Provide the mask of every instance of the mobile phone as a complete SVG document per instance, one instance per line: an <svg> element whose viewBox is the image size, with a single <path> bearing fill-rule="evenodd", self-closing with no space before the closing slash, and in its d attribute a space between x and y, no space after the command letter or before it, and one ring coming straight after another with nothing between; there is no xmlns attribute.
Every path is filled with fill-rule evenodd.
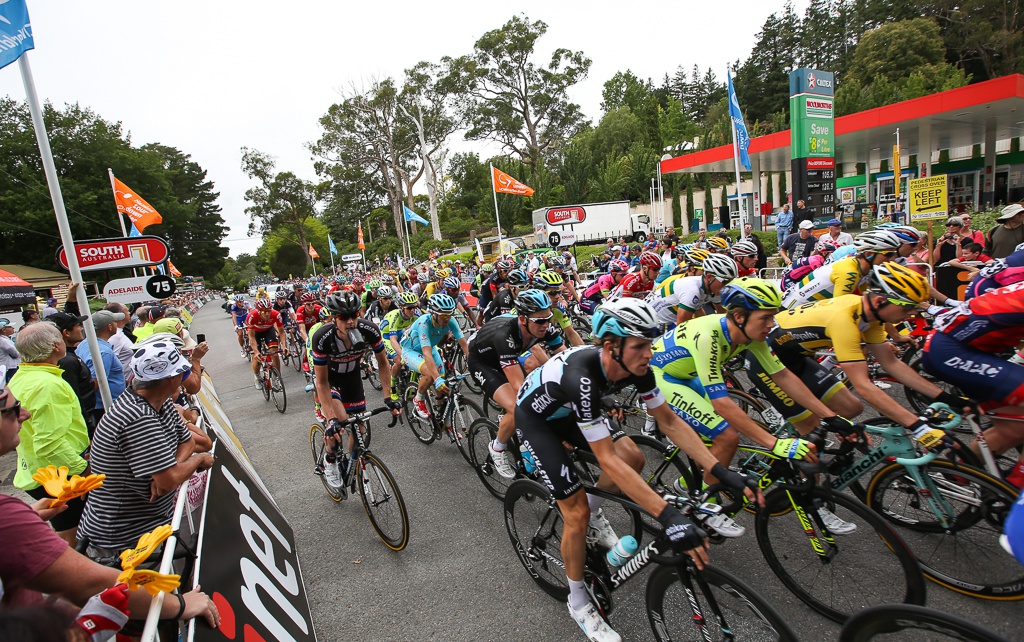
<svg viewBox="0 0 1024 642"><path fill-rule="evenodd" d="M200 333L196 335L196 339L197 343L201 343L205 342L205 338L206 340L205 334Z"/></svg>

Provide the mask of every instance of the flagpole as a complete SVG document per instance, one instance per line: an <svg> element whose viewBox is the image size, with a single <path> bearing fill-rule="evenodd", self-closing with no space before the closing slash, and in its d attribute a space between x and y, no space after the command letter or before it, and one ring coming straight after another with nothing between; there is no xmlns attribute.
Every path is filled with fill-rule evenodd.
<svg viewBox="0 0 1024 642"><path fill-rule="evenodd" d="M735 121L730 113L730 119L733 142L734 170L735 170L736 187L737 205L739 217L739 227L741 234L746 222L745 209L744 211L741 191L739 149ZM731 80L731 71L727 65L727 74L729 74Z"/></svg>
<svg viewBox="0 0 1024 642"><path fill-rule="evenodd" d="M115 178L111 168L108 168L108 173L115 199L115 211L117 202L116 191ZM119 212L117 212L117 217L119 222L123 237L129 237L123 220L124 216ZM138 274L136 268L132 268L133 276L138 277Z"/></svg>
<svg viewBox="0 0 1024 642"><path fill-rule="evenodd" d="M490 168L490 173L492 184L492 194L493 192L495 210L498 233L498 254L501 254L502 231L500 223L500 216L498 211L498 207L496 186L494 180L494 169L493 164L489 164Z"/></svg>
<svg viewBox="0 0 1024 642"><path fill-rule="evenodd" d="M34 129L56 217L60 235L67 259L72 282L80 284L75 295L80 314L90 310L84 282L80 268L56 170L28 59L28 53L24 52L18 59ZM83 324L91 356L96 367L95 372L102 401L105 408L109 409L113 403L105 370L101 365L103 361L99 346L95 328L91 321Z"/></svg>

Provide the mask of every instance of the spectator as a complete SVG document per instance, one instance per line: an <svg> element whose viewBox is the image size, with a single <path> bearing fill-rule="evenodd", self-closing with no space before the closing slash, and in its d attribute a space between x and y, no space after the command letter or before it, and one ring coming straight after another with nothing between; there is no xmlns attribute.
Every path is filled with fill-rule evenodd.
<svg viewBox="0 0 1024 642"><path fill-rule="evenodd" d="M57 309L57 299L54 297L49 297L47 301L43 311L43 317L46 318L61 311Z"/></svg>
<svg viewBox="0 0 1024 642"><path fill-rule="evenodd" d="M129 363L133 353L132 346L135 340L129 337L126 331L126 327L130 319L130 315L126 307L122 303L110 302L104 308L104 310L117 314L123 315L123 319L114 322L118 330L110 337L109 341L118 359L121 363L123 372L128 372Z"/></svg>
<svg viewBox="0 0 1024 642"><path fill-rule="evenodd" d="M968 235L963 234L963 222L959 216L950 216L945 223L946 233L935 241L932 251L932 260L936 266L943 264L955 259L963 253L961 247L964 244L973 242Z"/></svg>
<svg viewBox="0 0 1024 642"><path fill-rule="evenodd" d="M11 338L14 333L14 329L9 320L5 318L0 319L0 367L6 368L6 374L4 384L8 382L17 370L20 362L20 357L14 342Z"/></svg>
<svg viewBox="0 0 1024 642"><path fill-rule="evenodd" d="M971 230L972 217L970 213L965 213L960 215L963 225L962 234L970 239L972 242L980 244L984 247L985 243L985 236L983 232L979 230Z"/></svg>
<svg viewBox="0 0 1024 642"><path fill-rule="evenodd" d="M667 244L674 243L677 239L674 227L668 227L665 232L663 241Z"/></svg>
<svg viewBox="0 0 1024 642"><path fill-rule="evenodd" d="M538 255L535 252L532 256L526 269L531 275L536 273L540 266L540 260Z"/></svg>
<svg viewBox="0 0 1024 642"><path fill-rule="evenodd" d="M780 247L780 254L787 266L795 261L806 256L810 256L817 241L817 238L813 236L812 232L814 225L810 220L804 220L798 224L798 232L789 235Z"/></svg>
<svg viewBox="0 0 1024 642"><path fill-rule="evenodd" d="M40 321L40 316L38 310L30 308L22 310L22 315L23 323L22 328L38 322Z"/></svg>
<svg viewBox="0 0 1024 642"><path fill-rule="evenodd" d="M997 224L988 230L985 234L985 253L995 259L1005 258L1011 254L1018 245L1024 242L1024 206L1014 203L1003 208L1000 215L997 219Z"/></svg>
<svg viewBox="0 0 1024 642"><path fill-rule="evenodd" d="M804 200L798 200L793 211L794 219L794 224L799 227L799 224L804 221L809 221L813 223L814 213L806 208Z"/></svg>
<svg viewBox="0 0 1024 642"><path fill-rule="evenodd" d="M623 260L622 249L619 245L615 245L612 248L611 260Z"/></svg>
<svg viewBox="0 0 1024 642"><path fill-rule="evenodd" d="M182 340L181 350L190 354L189 360L194 377L188 377L183 385L185 392L189 394L195 394L200 391L202 380L202 369L201 360L209 351L209 346L205 341L201 344L197 345L195 341L188 333L179 319L163 319L155 324L155 331L153 336L160 333L168 333Z"/></svg>
<svg viewBox="0 0 1024 642"><path fill-rule="evenodd" d="M848 245L853 243L853 238L851 234L842 231L842 221L836 217L827 221L828 231L822 238L827 238L832 240L836 247L840 247L844 245Z"/></svg>
<svg viewBox="0 0 1024 642"><path fill-rule="evenodd" d="M106 565L117 565L120 551L133 546L141 535L169 521L174 507L174 491L195 472L212 467L213 457L208 454L194 455L195 444L188 427L175 408L172 399L191 370L188 363L169 341L157 341L137 350L129 366L133 375L131 387L114 402L99 425L92 446L90 459L92 472L106 474L105 484L90 493L89 501L82 516L81 534L89 543L87 553L90 558Z"/></svg>
<svg viewBox="0 0 1024 642"><path fill-rule="evenodd" d="M76 393L81 403L81 409L91 436L95 426L92 420L92 410L95 404L96 384L88 365L76 354L76 347L83 342L84 334L83 322L89 317L73 315L65 312L60 312L51 316L46 320L56 325L61 334L66 347L66 353L57 364L63 372L63 378L69 383Z"/></svg>
<svg viewBox="0 0 1024 642"><path fill-rule="evenodd" d="M707 249L707 241L706 243L707 229L702 229L698 231L698 236L692 246L699 249Z"/></svg>
<svg viewBox="0 0 1024 642"><path fill-rule="evenodd" d="M970 272L968 279L973 279L983 266L985 264L991 263L993 259L983 253L984 248L981 244L972 242L966 242L961 245L962 253L958 258L950 260L948 264L953 267L961 268ZM971 266L964 263L973 263Z"/></svg>
<svg viewBox="0 0 1024 642"><path fill-rule="evenodd" d="M102 310L92 314L91 320L95 329L103 366L112 400L116 400L125 390L125 377L122 365L115 352L110 340L118 331L117 323L125 318L123 314ZM78 357L86 364L95 379L96 369L87 341L80 342L75 350ZM99 389L94 392L95 401L94 406L88 413L92 415L92 425L97 426L104 413L104 405Z"/></svg>
<svg viewBox="0 0 1024 642"><path fill-rule="evenodd" d="M24 422L18 447L18 465L13 484L36 499L42 499L48 496L42 486L31 477L38 469L50 465L67 466L70 475L84 473L88 464L83 455L89 446L89 435L79 399L71 385L62 378L63 372L57 365L68 351L60 331L50 323L39 323L22 330L16 343L23 362L8 386L30 415ZM60 536L72 546L76 544L76 531L84 504L82 497L68 502L68 509L53 518L53 526Z"/></svg>
<svg viewBox="0 0 1024 642"><path fill-rule="evenodd" d="M165 314L165 307L157 304L146 309L145 317L142 316L142 308L138 312L140 321L145 319L145 324L135 329L134 334L136 338L136 342L146 338L154 332L153 327L156 322L163 318Z"/></svg>
<svg viewBox="0 0 1024 642"><path fill-rule="evenodd" d="M777 245L780 247L792 231L794 223L794 214L790 210L790 205L787 203L782 206L782 210L777 214L775 224L777 239Z"/></svg>

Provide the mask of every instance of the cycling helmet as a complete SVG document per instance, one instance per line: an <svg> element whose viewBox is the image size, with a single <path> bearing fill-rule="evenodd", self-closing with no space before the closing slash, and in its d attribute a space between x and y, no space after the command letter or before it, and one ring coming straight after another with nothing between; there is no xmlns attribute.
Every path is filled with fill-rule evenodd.
<svg viewBox="0 0 1024 642"><path fill-rule="evenodd" d="M729 248L729 243L726 239L717 236L713 236L706 239L706 243L710 249L720 251L725 250Z"/></svg>
<svg viewBox="0 0 1024 642"><path fill-rule="evenodd" d="M549 269L560 268L564 268L566 264L565 259L560 256L555 255L550 257L546 259L546 263Z"/></svg>
<svg viewBox="0 0 1024 642"><path fill-rule="evenodd" d="M914 227L903 225L897 225L886 229L886 231L893 233L905 244L917 244L922 239L922 233Z"/></svg>
<svg viewBox="0 0 1024 642"><path fill-rule="evenodd" d="M454 276L449 276L444 279L443 285L445 289L460 289L461 286L461 282L459 278Z"/></svg>
<svg viewBox="0 0 1024 642"><path fill-rule="evenodd" d="M394 290L390 286L382 285L376 289L376 293L377 297L381 299L390 298L394 298Z"/></svg>
<svg viewBox="0 0 1024 642"><path fill-rule="evenodd" d="M281 288L279 289L278 289L275 295L276 300L277 299L283 299L287 298L287 292L285 289Z"/></svg>
<svg viewBox="0 0 1024 642"><path fill-rule="evenodd" d="M140 340L131 346L133 352L150 345L161 342L170 342L178 350L183 350L185 344L183 339L178 335L167 332L154 332L154 334Z"/></svg>
<svg viewBox="0 0 1024 642"><path fill-rule="evenodd" d="M772 310L780 308L782 304L782 294L776 285L769 281L754 277L741 277L733 280L723 288L720 294L722 303L725 308L741 307L750 310Z"/></svg>
<svg viewBox="0 0 1024 642"><path fill-rule="evenodd" d="M534 279L539 287L545 290L557 290L561 288L563 284L563 280L562 276L555 272L551 271L544 271L536 275Z"/></svg>
<svg viewBox="0 0 1024 642"><path fill-rule="evenodd" d="M892 262L874 266L870 281L870 291L885 295L890 302L906 304L917 304L927 300L930 292L927 280L924 276L912 269Z"/></svg>
<svg viewBox="0 0 1024 642"><path fill-rule="evenodd" d="M489 274L494 271L494 266L490 263L485 263L481 265L480 271L485 274Z"/></svg>
<svg viewBox="0 0 1024 642"><path fill-rule="evenodd" d="M383 276L382 276L381 280L384 285L394 285L395 281L394 276L388 274Z"/></svg>
<svg viewBox="0 0 1024 642"><path fill-rule="evenodd" d="M602 339L610 335L621 337L637 337L649 339L657 338L660 334L657 315L652 306L644 300L635 298L624 298L619 300L606 302L596 310L592 318L592 327L593 335Z"/></svg>
<svg viewBox="0 0 1024 642"><path fill-rule="evenodd" d="M312 303L316 301L316 297L313 293L309 292L304 292L301 297L301 303Z"/></svg>
<svg viewBox="0 0 1024 642"><path fill-rule="evenodd" d="M418 283L423 284L429 283L430 279L430 278L428 274L425 273L421 273L417 275L417 279Z"/></svg>
<svg viewBox="0 0 1024 642"><path fill-rule="evenodd" d="M256 310L269 310L272 308L272 304L269 299L263 298L256 301L255 306Z"/></svg>
<svg viewBox="0 0 1024 642"><path fill-rule="evenodd" d="M711 254L708 250L699 248L689 248L681 253L685 261L690 265L696 267L701 267L705 261Z"/></svg>
<svg viewBox="0 0 1024 642"><path fill-rule="evenodd" d="M515 307L518 314L525 315L532 312L537 312L543 310L547 310L551 308L551 301L547 294L538 289L529 289L519 293L515 300Z"/></svg>
<svg viewBox="0 0 1024 642"><path fill-rule="evenodd" d="M347 315L358 314L362 307L360 298L356 293L349 291L340 291L329 294L324 301L325 308L329 310L332 315Z"/></svg>
<svg viewBox="0 0 1024 642"><path fill-rule="evenodd" d="M371 279L367 284L367 288L372 291L378 290L383 284L380 279Z"/></svg>
<svg viewBox="0 0 1024 642"><path fill-rule="evenodd" d="M875 229L890 229L895 227L899 227L899 223L889 222L885 222L875 226Z"/></svg>
<svg viewBox="0 0 1024 642"><path fill-rule="evenodd" d="M428 300L428 308L431 313L438 314L452 314L456 307L456 301L450 296L443 293L431 295Z"/></svg>
<svg viewBox="0 0 1024 642"><path fill-rule="evenodd" d="M733 256L738 257L756 257L758 254L757 246L752 242L747 240L743 240L736 243L730 250Z"/></svg>
<svg viewBox="0 0 1024 642"><path fill-rule="evenodd" d="M660 269L663 265L661 258L658 254L648 251L640 255L639 260L639 264L642 266L655 269Z"/></svg>
<svg viewBox="0 0 1024 642"><path fill-rule="evenodd" d="M452 271L446 268L442 268L435 271L435 279L442 280L452 276Z"/></svg>
<svg viewBox="0 0 1024 642"><path fill-rule="evenodd" d="M345 281L344 277L340 275L333 277L333 282L336 284L343 284Z"/></svg>
<svg viewBox="0 0 1024 642"><path fill-rule="evenodd" d="M620 259L614 259L609 262L609 272L613 273L620 272L627 272L629 268L628 264L624 261Z"/></svg>
<svg viewBox="0 0 1024 642"><path fill-rule="evenodd" d="M496 262L494 266L496 270L503 271L507 271L512 270L515 266L510 260L503 259Z"/></svg>
<svg viewBox="0 0 1024 642"><path fill-rule="evenodd" d="M243 302L245 298L243 294L236 294L234 297L234 301L239 302Z"/></svg>
<svg viewBox="0 0 1024 642"><path fill-rule="evenodd" d="M530 278L526 272L520 269L517 269L510 271L507 277L508 286L519 287L523 287L529 285Z"/></svg>
<svg viewBox="0 0 1024 642"><path fill-rule="evenodd" d="M331 313L326 307L322 307L318 315L318 319L322 322L326 322L331 317Z"/></svg>
<svg viewBox="0 0 1024 642"><path fill-rule="evenodd" d="M823 238L818 240L814 247L814 251L815 251L822 255L830 254L835 251L838 247L835 242L830 239Z"/></svg>
<svg viewBox="0 0 1024 642"><path fill-rule="evenodd" d="M398 301L401 305L406 307L411 306L418 306L419 300L415 293L407 291L402 291L398 296Z"/></svg>
<svg viewBox="0 0 1024 642"><path fill-rule="evenodd" d="M738 267L735 260L730 257L725 255L710 254L703 262L702 266L704 273L709 274L724 282L727 282L738 277Z"/></svg>
<svg viewBox="0 0 1024 642"><path fill-rule="evenodd" d="M364 281L360 276L354 276L351 281L352 285L361 285L365 282Z"/></svg>
<svg viewBox="0 0 1024 642"><path fill-rule="evenodd" d="M860 234L855 238L853 243L856 253L859 254L870 252L893 252L897 251L902 243L901 239L897 235L890 231L886 230L871 230Z"/></svg>

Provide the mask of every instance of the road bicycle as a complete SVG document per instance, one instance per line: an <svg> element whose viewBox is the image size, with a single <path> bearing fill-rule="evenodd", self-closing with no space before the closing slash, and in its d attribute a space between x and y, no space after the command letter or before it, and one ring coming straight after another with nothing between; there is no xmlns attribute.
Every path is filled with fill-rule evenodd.
<svg viewBox="0 0 1024 642"><path fill-rule="evenodd" d="M455 444L468 464L473 465L468 438L471 425L476 419L484 416L483 411L478 404L464 395L461 389L467 375L459 375L446 380L451 391L443 397L435 400L434 395L428 392L425 396L428 413L428 418L420 417L415 410L414 399L417 393L417 377L413 372L412 381L404 389L401 399L404 409L404 416L417 439L424 444L429 445L446 433L451 443Z"/></svg>
<svg viewBox="0 0 1024 642"><path fill-rule="evenodd" d="M954 640L962 642L1009 642L1007 639L974 623L941 611L913 605L883 605L861 611L849 619L840 633L839 642L869 642L873 640L911 639L938 642L942 640Z"/></svg>
<svg viewBox="0 0 1024 642"><path fill-rule="evenodd" d="M243 344L240 350L241 356L251 363L253 356L253 350L249 340L248 333L243 330L242 334L243 338Z"/></svg>
<svg viewBox="0 0 1024 642"><path fill-rule="evenodd" d="M375 354L367 350L363 355L360 362L361 374L362 378L368 382L374 390L378 391L382 390L382 383Z"/></svg>
<svg viewBox="0 0 1024 642"><path fill-rule="evenodd" d="M284 353L282 357L285 365L290 364L296 372L301 371L303 355L305 351L305 344L298 332L297 324L286 325L286 330L288 338L288 351Z"/></svg>
<svg viewBox="0 0 1024 642"><path fill-rule="evenodd" d="M256 386L263 394L268 402L272 397L277 410L281 413L285 412L287 405L286 393L281 373L274 365L274 355L279 354L280 350L261 350L256 378Z"/></svg>
<svg viewBox="0 0 1024 642"><path fill-rule="evenodd" d="M329 484L323 472L326 461L325 430L322 424L313 424L310 428L310 447L314 465L314 474L319 476L325 489L334 502L339 502L358 491L364 508L372 527L387 547L398 552L405 548L409 539L409 519L404 499L392 474L380 459L369 451L362 430L369 431L369 419L376 414L390 412L389 408L384 407L352 415L342 424L345 428L342 438L342 447L338 453L342 484L336 488ZM347 441L344 433L350 433L354 446L351 452L343 452ZM399 418L393 417L389 427L394 426Z"/></svg>
<svg viewBox="0 0 1024 642"><path fill-rule="evenodd" d="M613 592L653 563L657 567L648 578L645 594L645 605L649 623L657 640L701 639L706 640L798 640L796 635L777 611L746 583L726 571L710 565L699 571L686 555L673 555L661 530L645 544L641 518L642 508L624 496L595 489L589 471L597 463L592 453L576 450L573 455L574 463L590 460L580 471L586 493L606 498L603 512L620 535L632 535L640 545L639 550L621 566L609 566L603 551L587 546L584 580L598 610L606 620L614 610ZM506 528L517 557L534 581L547 593L564 602L569 594L561 552L563 521L550 491L536 480L520 479L510 485L504 501ZM701 510L712 510L705 505L688 497L665 494L665 500L699 521Z"/></svg>

